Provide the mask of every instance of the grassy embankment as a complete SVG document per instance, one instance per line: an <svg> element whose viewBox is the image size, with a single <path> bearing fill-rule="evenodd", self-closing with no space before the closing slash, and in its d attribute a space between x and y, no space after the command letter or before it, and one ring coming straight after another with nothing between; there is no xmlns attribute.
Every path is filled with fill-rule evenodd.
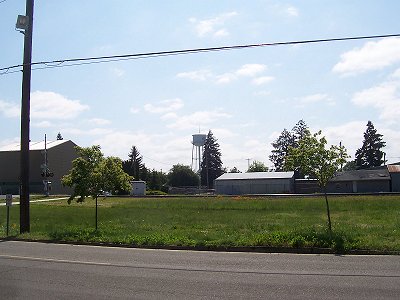
<svg viewBox="0 0 400 300"><path fill-rule="evenodd" d="M367 249L400 251L400 196L354 196L344 197L330 196L331 215L334 235L330 236L326 229L326 210L323 198L259 198L237 197L183 198L109 198L99 200L99 231L94 231L94 201L88 198L84 204L73 203L68 205L66 200L46 203L31 203L31 233L19 237L19 206L12 206L10 234L21 238L90 242L108 242L126 244L156 246L165 245L188 246L256 246L279 247L326 247L342 251L353 249ZM5 207L0 207L0 236L5 237L5 221L6 211Z"/></svg>

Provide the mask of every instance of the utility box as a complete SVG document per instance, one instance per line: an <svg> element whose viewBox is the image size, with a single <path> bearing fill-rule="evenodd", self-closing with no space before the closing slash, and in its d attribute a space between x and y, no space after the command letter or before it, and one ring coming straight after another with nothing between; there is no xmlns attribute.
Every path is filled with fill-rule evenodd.
<svg viewBox="0 0 400 300"><path fill-rule="evenodd" d="M146 182L144 181L132 181L131 184L132 186L130 195L133 196L144 196L146 192Z"/></svg>

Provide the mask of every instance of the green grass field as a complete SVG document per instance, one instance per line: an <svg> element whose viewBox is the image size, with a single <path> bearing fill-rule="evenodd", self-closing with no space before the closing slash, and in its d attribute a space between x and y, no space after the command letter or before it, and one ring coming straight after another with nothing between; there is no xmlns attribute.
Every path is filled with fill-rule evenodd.
<svg viewBox="0 0 400 300"><path fill-rule="evenodd" d="M95 242L108 242L121 244L153 246L169 245L176 246L238 247L244 246L287 247L326 247L342 252L353 249L364 249L400 251L400 196L351 196L345 197L329 196L333 229L333 236L327 232L325 203L323 197L269 198L232 197L176 198L113 198L99 199L99 231L94 231L95 215L94 201L88 198L84 204L74 203L68 205L66 200L46 203L31 203L31 233L19 237L19 206L11 207L10 235L22 238L64 241ZM0 236L4 238L6 230L6 209L3 205L0 209Z"/></svg>

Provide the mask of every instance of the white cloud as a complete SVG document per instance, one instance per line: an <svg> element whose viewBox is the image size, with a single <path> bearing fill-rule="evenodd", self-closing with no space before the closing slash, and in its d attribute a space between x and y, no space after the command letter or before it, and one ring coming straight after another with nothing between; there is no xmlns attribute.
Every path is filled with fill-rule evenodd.
<svg viewBox="0 0 400 300"><path fill-rule="evenodd" d="M400 38L387 38L374 42L368 42L363 47L354 49L342 54L339 62L333 67L333 71L345 75L352 75L368 71L381 69L400 62Z"/></svg>
<svg viewBox="0 0 400 300"><path fill-rule="evenodd" d="M32 119L71 119L75 118L84 111L89 109L89 106L81 104L79 100L71 100L63 96L63 95L52 92L35 91L31 95L31 115Z"/></svg>
<svg viewBox="0 0 400 300"><path fill-rule="evenodd" d="M131 112L129 113L136 114L140 112L140 109L135 107L131 107L129 111Z"/></svg>
<svg viewBox="0 0 400 300"><path fill-rule="evenodd" d="M190 18L189 21L194 24L196 32L199 37L211 36L216 37L223 37L229 35L228 29L224 28L226 22L230 19L238 15L238 12L230 12L228 13L224 13L217 16L213 18L201 20L194 18Z"/></svg>
<svg viewBox="0 0 400 300"><path fill-rule="evenodd" d="M302 97L300 97L295 99L298 103L299 106L304 106L310 104L314 104L320 102L326 103L326 104L330 105L334 105L335 103L332 98L331 98L326 94L322 94L319 93L315 94L309 95Z"/></svg>
<svg viewBox="0 0 400 300"><path fill-rule="evenodd" d="M52 92L36 91L31 94L31 106L30 111L31 119L38 124L38 120L59 119L63 120L76 118L82 112L89 109L89 106L81 104L79 100L71 100L60 94ZM7 117L20 117L20 105L18 105L0 100L0 111Z"/></svg>
<svg viewBox="0 0 400 300"><path fill-rule="evenodd" d="M219 140L227 138L229 138L237 136L237 134L228 129L224 128L213 128L212 131L213 135Z"/></svg>
<svg viewBox="0 0 400 300"><path fill-rule="evenodd" d="M10 118L19 117L20 115L20 106L15 104L0 100L0 113L4 114L5 116Z"/></svg>
<svg viewBox="0 0 400 300"><path fill-rule="evenodd" d="M214 37L225 37L229 35L229 33L226 29L223 29L219 30L214 33Z"/></svg>
<svg viewBox="0 0 400 300"><path fill-rule="evenodd" d="M106 119L98 118L93 118L89 120L89 124L90 122L91 124L100 126L107 125L111 124L111 121Z"/></svg>
<svg viewBox="0 0 400 300"><path fill-rule="evenodd" d="M163 100L154 105L155 104L145 104L144 107L145 111L152 113L160 114L165 113L176 111L180 109L184 106L184 104L182 100L178 98L174 98L176 99Z"/></svg>
<svg viewBox="0 0 400 300"><path fill-rule="evenodd" d="M180 164L190 165L191 161L191 153L192 147L191 140L191 136L176 136L172 133L156 134L152 134L141 132L119 131L117 132L110 132L94 140L92 144L96 144L100 145L103 152L106 156L117 156L124 160L128 158L129 151L133 144L137 146L140 152L143 157L143 161L147 167L151 168L162 169L166 173L175 164L182 163Z"/></svg>
<svg viewBox="0 0 400 300"><path fill-rule="evenodd" d="M297 8L293 6L288 6L290 7L287 7L286 11L289 16L295 17L299 16L299 12Z"/></svg>
<svg viewBox="0 0 400 300"><path fill-rule="evenodd" d="M178 115L174 112L169 112L165 114L161 117L162 120L166 120L177 119L178 117Z"/></svg>
<svg viewBox="0 0 400 300"><path fill-rule="evenodd" d="M115 68L117 67L113 68L112 67L111 72L117 77L123 77L125 74L125 70L124 70L120 68Z"/></svg>
<svg viewBox="0 0 400 300"><path fill-rule="evenodd" d="M216 78L216 83L219 84L226 84L230 83L238 78L237 77L234 73L223 73L225 74L217 75Z"/></svg>
<svg viewBox="0 0 400 300"><path fill-rule="evenodd" d="M400 68L398 69L391 74L391 77L396 79L400 79Z"/></svg>
<svg viewBox="0 0 400 300"><path fill-rule="evenodd" d="M104 128L98 128L84 129L80 128L70 127L71 128L66 128L62 129L62 132L69 135L82 136L100 136L109 134L114 131L110 130L112 129Z"/></svg>
<svg viewBox="0 0 400 300"><path fill-rule="evenodd" d="M355 105L362 107L372 107L380 111L380 118L386 122L390 122L397 123L400 116L400 81L388 81L381 84L357 93L353 96L352 101Z"/></svg>
<svg viewBox="0 0 400 300"><path fill-rule="evenodd" d="M319 128L311 131L315 132L318 130L322 130L322 135L325 136L328 142L328 145L339 145L342 141L342 145L347 148L347 153L354 159L355 151L362 146L363 137L363 133L366 129L367 121L353 121L341 125L322 128Z"/></svg>
<svg viewBox="0 0 400 300"><path fill-rule="evenodd" d="M42 122L33 123L31 124L35 127L42 128L48 128L52 126L52 123L48 121L40 121Z"/></svg>
<svg viewBox="0 0 400 300"><path fill-rule="evenodd" d="M200 126L206 128L210 125L222 119L230 118L231 116L230 114L223 112L219 110L212 111L200 111L187 115L179 117L172 123L166 127L177 129L181 129L181 130L193 128L195 129Z"/></svg>
<svg viewBox="0 0 400 300"><path fill-rule="evenodd" d="M261 85L266 84L274 80L275 78L271 76L261 76L263 77L259 77L252 80L252 83L255 85Z"/></svg>
<svg viewBox="0 0 400 300"><path fill-rule="evenodd" d="M212 80L219 84L228 84L242 77L254 77L264 72L267 68L267 66L263 64L244 64L236 70L229 72L221 74L215 74L211 71L207 69L200 70L187 72L178 73L176 76L179 78L184 78L196 81L201 81ZM253 80L253 84L258 85L264 84L274 79L272 76L261 76Z"/></svg>
<svg viewBox="0 0 400 300"><path fill-rule="evenodd" d="M263 90L261 91L257 91L252 94L255 96L259 96L263 97L271 95L271 91ZM254 85L254 82L253 83Z"/></svg>
<svg viewBox="0 0 400 300"><path fill-rule="evenodd" d="M366 129L367 120L362 121L355 121L335 126L317 129L317 130L322 129L322 133L327 139L329 145L333 144L338 146L341 141L342 145L346 147L348 154L352 157L349 159L354 159L356 150L362 146L363 139L363 135ZM377 132L383 135L383 140L387 143L383 151L387 153L388 163L400 161L398 149L400 148L400 137L397 130L394 130L382 124L373 122Z"/></svg>
<svg viewBox="0 0 400 300"><path fill-rule="evenodd" d="M236 71L235 74L239 76L247 76L252 77L257 75L260 73L261 73L266 70L267 66L263 64L245 64Z"/></svg>
<svg viewBox="0 0 400 300"><path fill-rule="evenodd" d="M184 78L196 81L204 81L214 76L210 70L197 70L199 71L183 72L179 73L175 76L179 78Z"/></svg>

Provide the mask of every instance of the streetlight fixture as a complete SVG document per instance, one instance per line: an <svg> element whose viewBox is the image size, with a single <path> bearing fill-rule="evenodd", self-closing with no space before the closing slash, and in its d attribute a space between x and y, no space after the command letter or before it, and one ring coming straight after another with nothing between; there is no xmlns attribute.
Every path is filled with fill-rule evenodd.
<svg viewBox="0 0 400 300"><path fill-rule="evenodd" d="M16 29L23 30L27 30L29 26L29 17L24 15L18 15L16 25L15 24ZM23 33L25 32L20 32Z"/></svg>

